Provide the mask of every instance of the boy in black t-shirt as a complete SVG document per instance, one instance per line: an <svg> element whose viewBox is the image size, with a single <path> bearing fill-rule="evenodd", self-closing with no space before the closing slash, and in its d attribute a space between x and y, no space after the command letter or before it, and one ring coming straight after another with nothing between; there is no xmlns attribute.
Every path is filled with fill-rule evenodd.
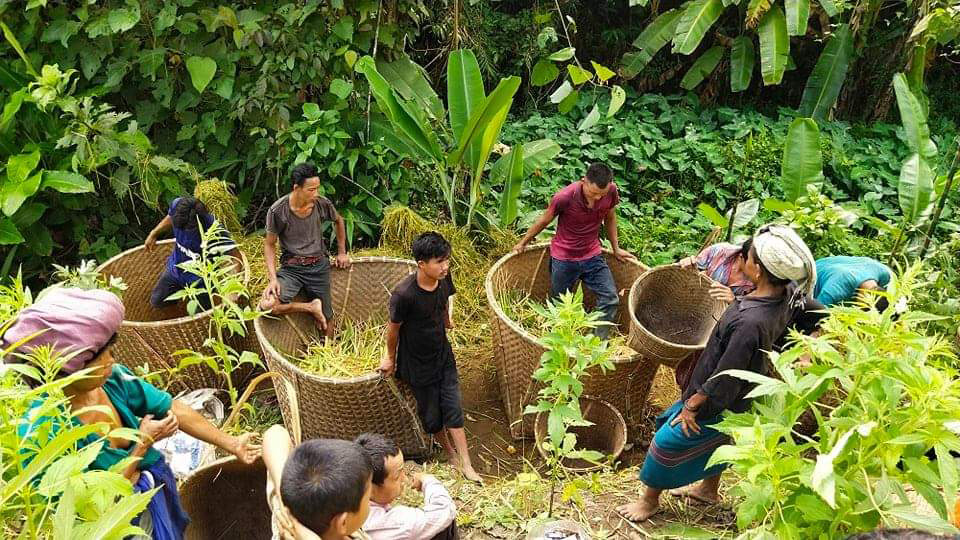
<svg viewBox="0 0 960 540"><path fill-rule="evenodd" d="M437 232L426 232L417 237L412 244L412 252L418 266L417 272L400 282L393 290L389 304L389 319L387 333L387 353L380 366L380 371L387 375L393 374L410 385L417 402L418 414L426 431L434 436L444 449L450 461L467 479L478 482L482 481L472 466L466 440L457 369L451 345L445 330L451 327L452 298L456 292L449 270L450 244Z"/></svg>

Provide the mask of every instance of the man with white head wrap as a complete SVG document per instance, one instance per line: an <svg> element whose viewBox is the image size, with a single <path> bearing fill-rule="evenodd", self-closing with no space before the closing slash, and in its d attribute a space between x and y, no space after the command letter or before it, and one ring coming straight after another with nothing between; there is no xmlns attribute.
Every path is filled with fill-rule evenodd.
<svg viewBox="0 0 960 540"><path fill-rule="evenodd" d="M741 379L718 374L733 369L765 373L767 369L767 354L784 334L789 325L802 326L810 324L807 309L823 307L808 297L815 281L814 259L805 244L789 227L768 224L757 231L742 271L757 287L752 293L735 298L716 326L695 368L681 399L657 418L657 431L648 451L640 476L647 489L636 502L617 508L620 513L632 521L644 521L660 511L659 496L664 489L685 488L672 491L675 495L712 503L719 502L718 488L724 465L707 466L713 451L729 441L728 437L710 426L722 420L725 411L741 413L749 409L751 400L746 397L753 385Z"/></svg>

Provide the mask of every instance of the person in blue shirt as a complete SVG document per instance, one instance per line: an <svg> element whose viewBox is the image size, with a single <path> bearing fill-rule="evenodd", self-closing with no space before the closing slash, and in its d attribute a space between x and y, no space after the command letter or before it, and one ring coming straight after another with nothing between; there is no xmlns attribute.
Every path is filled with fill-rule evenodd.
<svg viewBox="0 0 960 540"><path fill-rule="evenodd" d="M889 283L892 273L888 266L868 257L840 256L832 256L816 260L817 280L814 295L819 302L828 307L855 300L862 291L871 290L884 290ZM882 310L887 302L882 297L878 302L878 308Z"/></svg>
<svg viewBox="0 0 960 540"><path fill-rule="evenodd" d="M151 294L150 303L156 310L171 306L176 302L167 300L169 296L197 281L199 277L180 268L181 263L198 258L202 250L202 233L212 226L215 219L202 202L191 196L181 196L171 202L167 214L149 234L144 243L145 248L150 251L154 248L159 236L172 228L175 244L173 251L166 261L166 267ZM236 245L224 230L222 235L208 250L217 253L226 253L234 258L237 271L240 271L240 254ZM201 299L202 309L210 309L210 303L205 294Z"/></svg>

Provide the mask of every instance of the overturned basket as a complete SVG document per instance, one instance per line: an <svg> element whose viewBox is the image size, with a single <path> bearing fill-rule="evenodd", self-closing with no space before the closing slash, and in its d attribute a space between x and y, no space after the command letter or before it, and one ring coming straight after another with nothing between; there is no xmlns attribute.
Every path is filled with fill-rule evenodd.
<svg viewBox="0 0 960 540"><path fill-rule="evenodd" d="M130 367L146 364L153 370L176 367L179 361L174 352L186 349L200 351L209 335L212 309L191 316L187 313L183 302L163 309L154 309L150 303L151 293L166 266L166 261L176 243L173 239L158 242L150 252L143 245L120 253L99 266L97 271L106 277L121 277L128 288L121 294L126 314L112 351L118 361ZM178 389L225 388L225 381L205 365L195 365L180 371L173 386ZM248 283L250 273L246 257L241 253L244 283ZM234 382L239 386L250 373L248 369L236 375ZM237 336L231 345L238 348L242 338Z"/></svg>
<svg viewBox="0 0 960 540"><path fill-rule="evenodd" d="M512 436L517 438L534 436L534 416L523 414L524 409L535 401L540 386L532 377L545 350L540 341L506 316L498 300L498 292L515 288L535 299L547 299L550 293L549 247L543 243L517 254L511 253L503 257L492 266L485 279L485 289L490 311L497 376ZM592 369L584 380L584 393L609 402L624 414L629 425L639 425L644 419L644 408L658 365L656 361L647 361L638 354L614 358L615 370L604 373L598 368ZM620 262L608 250L605 255L621 298L617 321L621 330L627 330L629 321L624 302L625 292L646 267L639 262ZM585 289L585 302L588 308L595 304L595 297Z"/></svg>
<svg viewBox="0 0 960 540"><path fill-rule="evenodd" d="M624 418L618 410L606 401L582 395L579 399L583 418L593 425L572 427L568 431L577 435L577 449L598 451L613 462L622 454L627 441L627 428ZM547 460L547 452L541 444L548 439L548 413L538 413L536 417L535 436L539 453ZM568 471L580 473L598 470L603 467L603 463L594 463L581 459L564 459L560 465Z"/></svg>
<svg viewBox="0 0 960 540"><path fill-rule="evenodd" d="M644 356L674 367L685 357L704 348L713 329L727 307L725 303L712 297L709 292L712 281L701 273L674 265L667 265L647 270L632 286L629 299L630 331L629 345Z"/></svg>
<svg viewBox="0 0 960 540"><path fill-rule="evenodd" d="M408 456L424 456L432 449L430 439L424 432L416 413L416 404L407 386L391 377L383 378L377 373L348 378L321 377L304 371L287 360L281 351L291 354L303 353L308 344L305 338L317 335L313 317L299 313L282 317L262 317L256 320L254 326L270 370L281 373L292 382L300 398L300 413L305 438L328 438L351 439L363 432L374 432L393 439ZM391 291L403 279L416 271L416 264L411 261L384 257L361 257L354 260L349 270L331 268L331 293L335 316L332 324L339 325L344 319L358 321L366 320L377 314L386 314ZM285 421L289 422L291 412L286 390L278 386L277 391Z"/></svg>

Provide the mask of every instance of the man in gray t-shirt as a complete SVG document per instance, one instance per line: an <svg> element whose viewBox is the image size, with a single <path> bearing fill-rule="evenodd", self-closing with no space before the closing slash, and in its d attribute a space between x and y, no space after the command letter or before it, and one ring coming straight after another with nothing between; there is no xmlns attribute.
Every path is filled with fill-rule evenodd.
<svg viewBox="0 0 960 540"><path fill-rule="evenodd" d="M310 313L329 338L333 332L333 325L328 323L333 317L332 302L330 292L330 261L324 240L323 225L327 222L335 222L338 252L333 265L344 269L351 264L346 251L346 235L344 221L330 201L316 194L320 183L317 169L313 164L305 163L296 166L292 173L292 191L275 202L268 211L266 221L267 233L264 240L264 252L269 282L260 301L260 308L275 315L296 312ZM282 249L280 270L276 268L276 246L278 238ZM293 302L294 298L302 292L307 296L308 302Z"/></svg>

